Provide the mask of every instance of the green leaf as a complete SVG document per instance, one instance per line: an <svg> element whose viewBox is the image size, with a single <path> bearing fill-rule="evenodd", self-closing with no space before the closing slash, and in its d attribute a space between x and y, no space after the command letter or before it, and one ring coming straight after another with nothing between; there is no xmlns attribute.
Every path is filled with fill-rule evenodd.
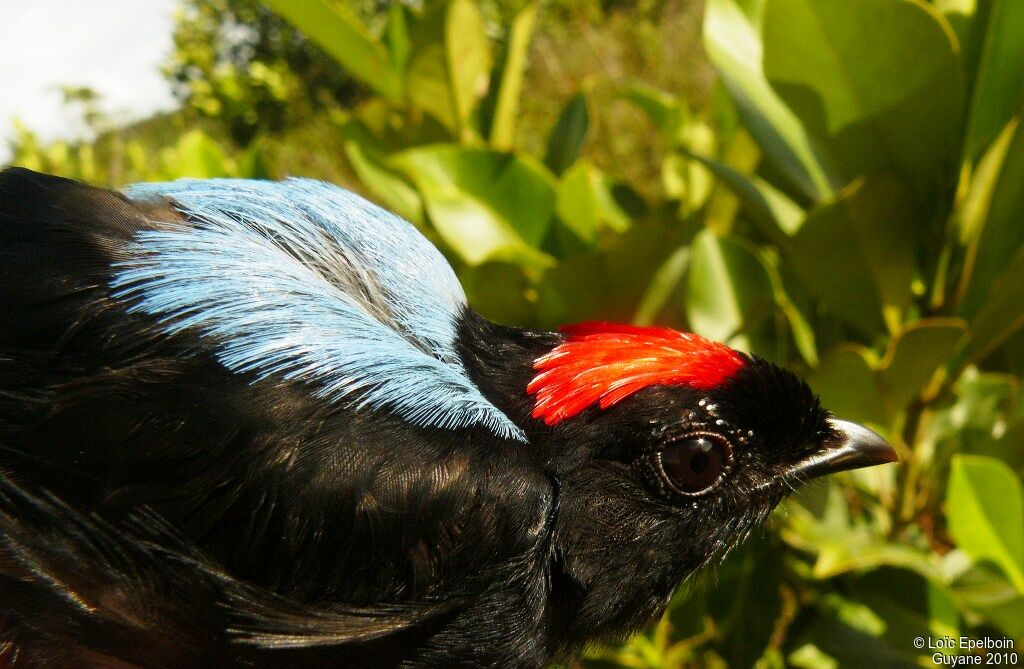
<svg viewBox="0 0 1024 669"><path fill-rule="evenodd" d="M806 198L813 200L822 199L832 194L831 180L822 159L799 120L772 89L763 73L763 46L759 32L764 1L710 0L706 3L703 34L706 51L734 100L744 123L764 152L766 157L778 167Z"/></svg>
<svg viewBox="0 0 1024 669"><path fill-rule="evenodd" d="M861 346L849 344L834 347L824 356L819 367L809 374L808 382L829 409L842 418L860 423L883 424L885 420L881 395L875 383L875 369L877 362L870 351Z"/></svg>
<svg viewBox="0 0 1024 669"><path fill-rule="evenodd" d="M264 158L263 144L258 137L250 143L239 155L237 161L237 168L234 175L241 178L258 179L265 179L269 178L266 162Z"/></svg>
<svg viewBox="0 0 1024 669"><path fill-rule="evenodd" d="M763 233L773 240L779 241L794 234L802 223L806 212L786 195L758 177L745 175L722 162L699 155L691 153L690 156L705 166L740 199L751 219Z"/></svg>
<svg viewBox="0 0 1024 669"><path fill-rule="evenodd" d="M492 147L499 150L511 150L514 144L516 123L524 73L539 6L538 2L530 2L514 19L510 32L508 50L502 73L492 125L490 140Z"/></svg>
<svg viewBox="0 0 1024 669"><path fill-rule="evenodd" d="M812 211L797 232L783 247L794 271L811 291L838 316L863 332L876 333L899 322L912 297L911 284L916 266L915 219L919 214L910 191L899 181L883 176L858 182L843 191L837 199Z"/></svg>
<svg viewBox="0 0 1024 669"><path fill-rule="evenodd" d="M584 253L563 260L545 275L545 282L541 286L541 325L552 327L564 323L598 318L613 321L627 321L633 317L636 307L658 268L684 243L692 231L679 223L674 217L636 213L631 227L622 234L611 236L605 244L600 244Z"/></svg>
<svg viewBox="0 0 1024 669"><path fill-rule="evenodd" d="M909 177L923 194L931 194L956 166L960 117L963 104L963 78L955 36L942 15L925 3L900 0L767 0L764 17L764 72L773 87L804 124L810 134L825 146L847 179L889 168Z"/></svg>
<svg viewBox="0 0 1024 669"><path fill-rule="evenodd" d="M934 412L928 438L935 443L937 449L997 457L1016 467L1024 464L1020 457L1024 447L1024 439L1014 436L1023 425L1018 423L1021 383L1020 378L1005 374L979 372L973 367L964 371L953 386L954 401L938 408Z"/></svg>
<svg viewBox="0 0 1024 669"><path fill-rule="evenodd" d="M810 577L821 581L851 572L864 573L883 567L894 567L911 570L930 579L940 578L939 564L935 555L915 546L886 541L878 524L866 521L861 514L852 515L848 499L842 486L833 478L817 488L809 486L799 489L793 501L787 504L785 520L781 537L789 544L816 557Z"/></svg>
<svg viewBox="0 0 1024 669"><path fill-rule="evenodd" d="M544 162L556 175L560 175L571 165L576 161L580 154L586 135L589 123L589 116L586 103L586 96L582 93L577 93L566 104L549 136Z"/></svg>
<svg viewBox="0 0 1024 669"><path fill-rule="evenodd" d="M856 579L851 586L852 594L857 601L866 605L885 623L884 639L894 648L908 648L907 641L916 637L959 637L959 610L944 585L911 570L891 567L883 567L867 573ZM918 652L925 655L931 655L932 651L926 649Z"/></svg>
<svg viewBox="0 0 1024 669"><path fill-rule="evenodd" d="M754 174L762 163L763 154L749 132L740 127L728 132L719 127L718 136L729 137L727 144L720 150L719 163L742 178L752 180L756 179ZM705 225L721 234L731 232L736 222L741 205L745 205L724 178L712 169L705 165L717 182L704 213ZM691 155L706 157L713 154L690 150ZM764 231L765 235L772 239L778 230ZM719 124L729 122L726 120L718 120ZM771 165L764 165L765 168L770 170ZM754 223L761 228L761 222Z"/></svg>
<svg viewBox="0 0 1024 669"><path fill-rule="evenodd" d="M1003 272L992 285L986 300L971 320L971 338L966 351L966 361L979 361L1021 329L1024 325L1024 310L1021 306L1024 302L1024 247L1020 247L1004 268Z"/></svg>
<svg viewBox="0 0 1024 669"><path fill-rule="evenodd" d="M900 410L921 393L938 369L949 363L967 329L964 320L950 318L933 318L916 321L905 326L891 338L880 368L880 379L882 387L893 410Z"/></svg>
<svg viewBox="0 0 1024 669"><path fill-rule="evenodd" d="M199 129L190 131L181 137L174 148L168 152L164 161L165 167L166 178L210 178L234 176L235 165L218 143Z"/></svg>
<svg viewBox="0 0 1024 669"><path fill-rule="evenodd" d="M734 347L749 351L755 343L748 332L754 317L773 313L774 303L771 281L763 262L754 250L737 238L719 238L709 230L704 230L695 237L692 246L686 298L688 319L694 331L709 338L730 343Z"/></svg>
<svg viewBox="0 0 1024 669"><path fill-rule="evenodd" d="M1009 150L1017 134L1019 119L1010 120L996 139L991 144L973 168L964 196L958 200L951 219L958 229L961 242L969 248L967 267L962 278L965 284L970 279L976 257L978 240L988 218L993 196L996 191Z"/></svg>
<svg viewBox="0 0 1024 669"><path fill-rule="evenodd" d="M1024 641L1024 596L996 569L986 564L976 565L955 580L951 593L961 608L983 616L1016 640L1018 649Z"/></svg>
<svg viewBox="0 0 1024 669"><path fill-rule="evenodd" d="M712 129L701 120L689 120L679 130L678 145L679 151L670 151L662 160L662 181L664 192L668 198L679 201L682 214L687 217L701 210L712 194L714 186L714 177L701 163L689 159L681 150L710 156L717 152L717 138ZM727 234L729 230L725 228L714 230L720 234ZM709 227L714 221L708 218L706 223Z"/></svg>
<svg viewBox="0 0 1024 669"><path fill-rule="evenodd" d="M829 593L809 617L808 624L791 643L796 650L787 658L795 666L811 668L874 669L881 667L888 669L915 669L920 666L916 661L916 653L908 638L893 646L883 638L886 623L866 605L850 600L836 593Z"/></svg>
<svg viewBox="0 0 1024 669"><path fill-rule="evenodd" d="M934 576L937 569L930 561L927 552L905 544L887 542L873 533L858 532L840 540L831 539L826 535L817 536L820 553L814 568L814 576L823 580L851 572L862 572L882 566L897 567L911 569L923 574Z"/></svg>
<svg viewBox="0 0 1024 669"><path fill-rule="evenodd" d="M528 158L482 149L471 149L449 144L442 144L408 150L393 157L392 163L415 183L422 196L431 220L444 240L469 264L476 265L489 260L502 260L538 269L551 265L552 259L537 249L548 232L554 212L556 195L553 179L542 167Z"/></svg>
<svg viewBox="0 0 1024 669"><path fill-rule="evenodd" d="M779 592L781 581L780 547L765 539L754 539L736 551L718 568L714 594L708 598L708 611L722 627L720 633L722 637L718 650L732 667L752 667L769 645L777 619L781 612L781 598Z"/></svg>
<svg viewBox="0 0 1024 669"><path fill-rule="evenodd" d="M979 165L979 177L985 177L979 198L985 198L975 208L979 210L965 232L971 236L961 286L962 296L959 313L969 317L977 313L991 296L994 284L1005 271L1012 258L1024 244L1024 227L1020 223L1020 204L1024 199L1024 133L1018 116L1009 123L999 143L994 146L990 164L988 155L984 164ZM997 170L998 177L991 174Z"/></svg>
<svg viewBox="0 0 1024 669"><path fill-rule="evenodd" d="M681 246L671 255L664 262L655 274L639 303L631 322L640 325L649 325L655 322L659 315L673 299L682 293L682 287L689 269L690 251L689 246Z"/></svg>
<svg viewBox="0 0 1024 669"><path fill-rule="evenodd" d="M953 457L947 493L947 515L950 532L961 548L976 561L990 560L1000 567L1019 591L1024 593L1024 493L1020 480L1008 466L998 460L981 456L957 455Z"/></svg>
<svg viewBox="0 0 1024 669"><path fill-rule="evenodd" d="M486 94L492 62L491 48L486 32L483 18L477 5L471 0L454 0L448 7L445 28L445 38L447 65L453 102L461 138L464 142L472 139L471 116L479 99Z"/></svg>
<svg viewBox="0 0 1024 669"><path fill-rule="evenodd" d="M620 232L629 227L629 218L614 201L604 175L587 160L579 160L565 173L558 187L556 210L562 223L568 228L582 241L591 246L596 241L599 230L606 224L613 229Z"/></svg>
<svg viewBox="0 0 1024 669"><path fill-rule="evenodd" d="M972 73L977 63L977 53L981 48L973 44L980 30L977 25L980 19L984 18L984 11L978 12L978 0L931 0L932 4L945 18L955 33L963 54L967 71Z"/></svg>
<svg viewBox="0 0 1024 669"><path fill-rule="evenodd" d="M988 14L987 24L969 112L964 152L965 157L972 159L981 153L998 134L1024 102L1024 38L1024 4L1018 0L994 0Z"/></svg>
<svg viewBox="0 0 1024 669"><path fill-rule="evenodd" d="M595 180L600 180L600 176L595 168L586 161L579 161L565 173L559 185L556 209L560 220L581 240L588 244L595 242L600 224Z"/></svg>
<svg viewBox="0 0 1024 669"><path fill-rule="evenodd" d="M468 302L478 308L481 314L494 322L503 323L531 324L535 321L536 303L536 288L522 268L506 263L493 262L475 266L464 266L459 273L459 279L466 293Z"/></svg>
<svg viewBox="0 0 1024 669"><path fill-rule="evenodd" d="M408 25L407 7L401 3L395 3L389 8L385 34L386 45L391 58L392 66L397 73L404 75L405 69L411 49Z"/></svg>
<svg viewBox="0 0 1024 669"><path fill-rule="evenodd" d="M405 79L405 88L409 99L415 107L426 111L449 131L453 137L459 138L459 120L448 65L448 52L446 46L446 35L447 13L445 3L437 3L430 5L413 25L410 34L410 49Z"/></svg>
<svg viewBox="0 0 1024 669"><path fill-rule="evenodd" d="M765 70L774 86L800 86L817 95L829 132L833 134L854 123L889 110L905 98L908 91L919 89L932 80L935 61L944 59L943 47L949 47L949 36L943 33L942 26L916 3L887 0L861 0L855 3L833 0L768 0L764 18ZM921 46L925 55L903 67L891 57L894 50Z"/></svg>
<svg viewBox="0 0 1024 669"><path fill-rule="evenodd" d="M337 3L330 3L325 0L266 0L267 5L321 47L351 74L381 95L394 102L400 102L404 96L401 78L393 67L390 57L384 45L369 32L352 13Z"/></svg>
<svg viewBox="0 0 1024 669"><path fill-rule="evenodd" d="M372 143L361 141L353 136L349 136L343 145L346 156L361 181L373 191L390 210L412 222L419 223L423 222L423 209L422 202L415 189L403 174L388 165L386 158L372 148Z"/></svg>
<svg viewBox="0 0 1024 669"><path fill-rule="evenodd" d="M766 258L766 266L771 280L776 303L780 309L782 317L788 325L796 348L806 363L812 367L817 367L819 363L815 333L813 328L803 312L811 309L801 288L789 279L789 275L784 272L777 255L773 253Z"/></svg>
<svg viewBox="0 0 1024 669"><path fill-rule="evenodd" d="M620 96L634 105L646 114L649 119L663 134L670 145L678 143L681 129L688 115L684 102L671 94L642 82L635 82L625 87L620 93Z"/></svg>

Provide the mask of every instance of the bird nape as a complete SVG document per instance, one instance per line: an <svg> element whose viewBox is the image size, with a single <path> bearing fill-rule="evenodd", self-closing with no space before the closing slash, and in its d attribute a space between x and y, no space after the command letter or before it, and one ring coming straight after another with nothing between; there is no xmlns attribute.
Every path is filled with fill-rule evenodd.
<svg viewBox="0 0 1024 669"><path fill-rule="evenodd" d="M191 180L134 186L122 194L19 168L0 174L0 666L405 666L537 667L577 652L588 642L634 631L662 612L677 585L744 539L786 495L812 476L894 461L894 451L873 431L832 417L801 379L759 358L671 329L588 323L553 333L498 326L472 311L450 266L413 226L344 190L314 181Z"/></svg>

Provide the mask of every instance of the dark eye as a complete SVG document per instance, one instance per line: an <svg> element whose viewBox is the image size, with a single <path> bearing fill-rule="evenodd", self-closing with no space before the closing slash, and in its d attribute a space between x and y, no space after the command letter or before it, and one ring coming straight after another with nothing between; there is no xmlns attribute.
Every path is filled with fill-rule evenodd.
<svg viewBox="0 0 1024 669"><path fill-rule="evenodd" d="M727 440L716 434L703 433L689 435L680 439L669 442L656 456L661 475L666 483L677 492L687 495L695 495L706 491L715 486L725 475L732 464L732 452Z"/></svg>

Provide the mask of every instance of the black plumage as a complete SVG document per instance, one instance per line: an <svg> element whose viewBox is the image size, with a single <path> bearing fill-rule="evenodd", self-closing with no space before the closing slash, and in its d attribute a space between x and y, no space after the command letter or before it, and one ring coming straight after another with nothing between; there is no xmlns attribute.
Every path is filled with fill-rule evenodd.
<svg viewBox="0 0 1024 669"><path fill-rule="evenodd" d="M565 341L566 335L493 325L464 305L455 316L455 349L468 377L489 401L526 434L526 442L497 435L484 425L444 428L413 423L390 411L326 400L304 379L229 370L198 330L169 331L159 319L132 309L110 289L115 269L135 257L143 230L188 230L202 223L167 199L140 200L59 178L12 168L0 174L0 591L0 636L13 666L464 666L535 667L576 652L590 640L633 631L661 612L680 581L729 551L808 475L892 460L882 441L834 421L797 377L756 358L744 357L741 369L713 388L654 384L605 409L593 406L553 426L534 418L535 400L527 391L537 360ZM687 468L722 467L722 476L700 494L688 494L665 470L669 452Z"/></svg>

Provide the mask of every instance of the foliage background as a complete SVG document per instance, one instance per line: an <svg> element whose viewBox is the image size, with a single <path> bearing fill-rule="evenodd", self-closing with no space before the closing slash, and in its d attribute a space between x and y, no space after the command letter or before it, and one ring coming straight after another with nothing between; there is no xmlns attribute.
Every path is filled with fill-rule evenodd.
<svg viewBox="0 0 1024 669"><path fill-rule="evenodd" d="M712 577L681 588L665 618L640 636L591 650L579 667L825 667L932 666L931 653L913 648L914 636L1009 637L1024 645L1024 400L1020 384L1024 362L1024 3L1019 0L549 0L421 0L185 0L165 71L183 105L180 111L124 126L101 114L91 90L68 88L65 95L94 132L89 141L42 143L23 126L12 144L14 164L113 185L186 176L318 177L348 186L415 222L449 256L476 307L497 321L542 328L591 317L663 324L696 331L798 370L838 415L871 425L896 444L902 464L841 475L803 490L779 509L767 531L734 553Z"/></svg>

